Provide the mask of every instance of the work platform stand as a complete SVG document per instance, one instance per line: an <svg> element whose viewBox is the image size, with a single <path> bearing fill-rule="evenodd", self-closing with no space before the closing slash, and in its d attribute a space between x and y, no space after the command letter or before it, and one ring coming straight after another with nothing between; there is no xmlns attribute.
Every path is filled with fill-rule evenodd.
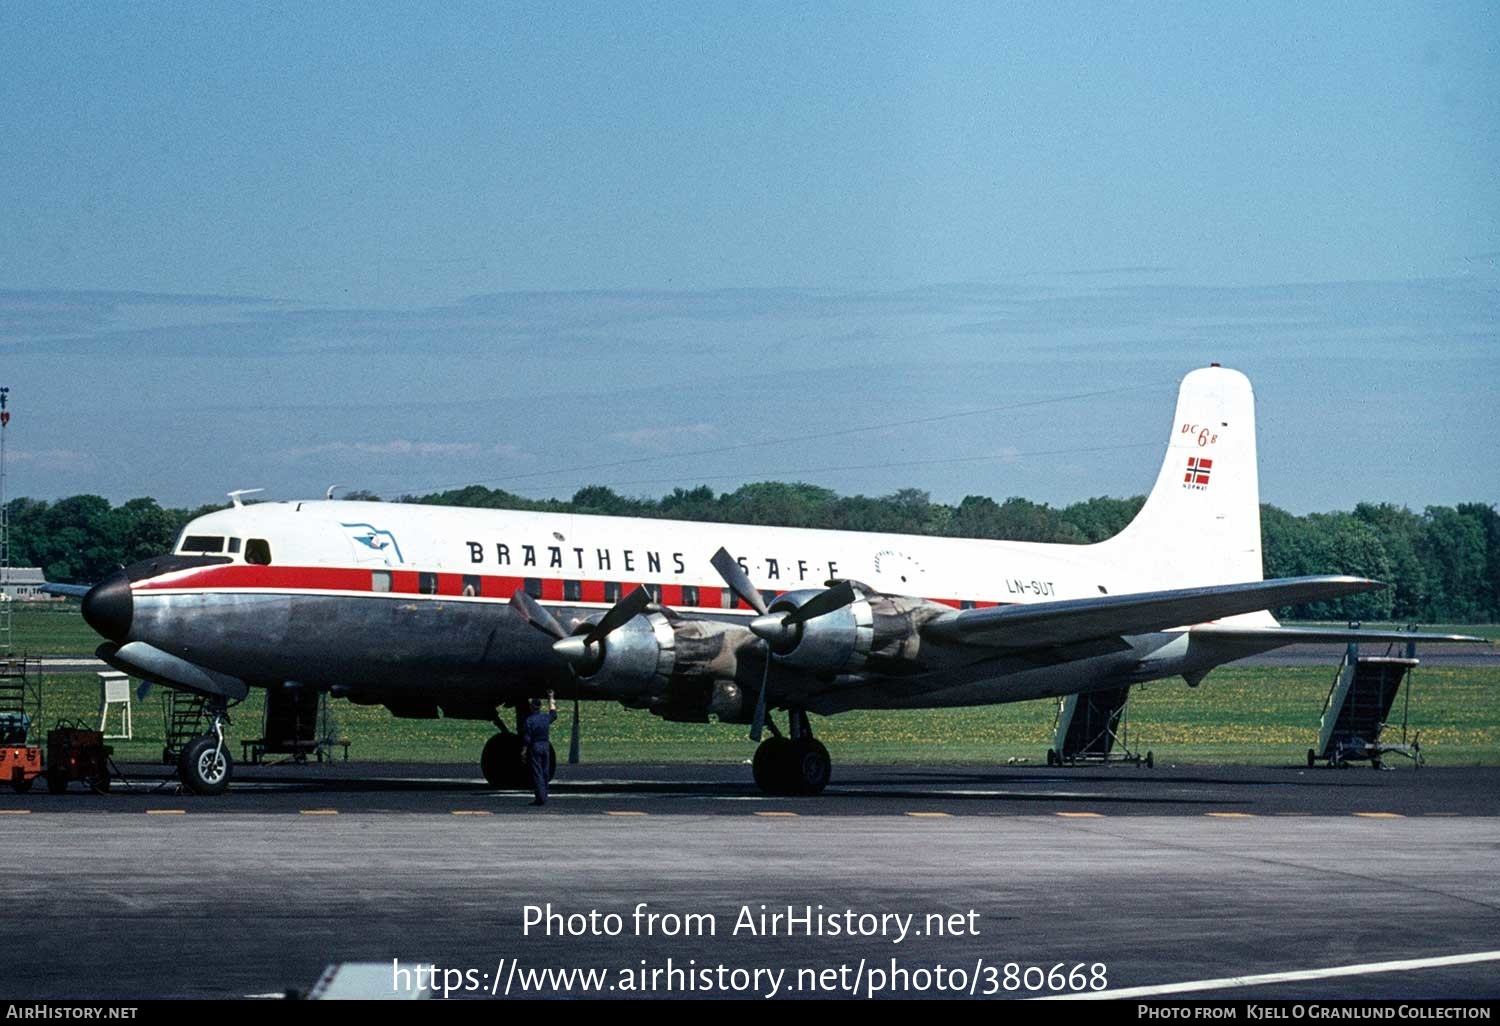
<svg viewBox="0 0 1500 1026"><path fill-rule="evenodd" d="M1060 702L1055 727L1054 747L1047 751L1048 766L1074 765L1081 762L1102 763L1125 763L1153 768L1154 755L1148 750L1143 756L1129 747L1128 705L1130 686L1067 695Z"/></svg>
<svg viewBox="0 0 1500 1026"><path fill-rule="evenodd" d="M1412 671L1418 664L1414 642L1407 642L1404 656L1391 655L1394 644L1382 656L1362 656L1358 643L1350 643L1325 701L1318 746L1307 753L1307 764L1310 769L1321 760L1331 767L1345 767L1355 761L1367 761L1376 769L1383 768L1383 756L1394 754L1409 758L1419 769L1423 763L1418 734L1408 735ZM1400 742L1383 741L1397 693L1405 682Z"/></svg>
<svg viewBox="0 0 1500 1026"><path fill-rule="evenodd" d="M39 661L23 656L0 654L0 716L6 716L13 725L40 723L42 709L41 673Z"/></svg>

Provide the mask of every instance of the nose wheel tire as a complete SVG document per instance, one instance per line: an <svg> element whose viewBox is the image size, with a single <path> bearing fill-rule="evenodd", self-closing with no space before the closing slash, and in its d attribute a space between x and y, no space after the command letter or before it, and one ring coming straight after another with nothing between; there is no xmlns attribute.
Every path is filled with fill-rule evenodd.
<svg viewBox="0 0 1500 1026"><path fill-rule="evenodd" d="M197 737L183 748L178 760L179 779L188 790L197 795L215 795L223 793L228 788L232 774L233 762L226 745L222 744L217 736L210 734Z"/></svg>

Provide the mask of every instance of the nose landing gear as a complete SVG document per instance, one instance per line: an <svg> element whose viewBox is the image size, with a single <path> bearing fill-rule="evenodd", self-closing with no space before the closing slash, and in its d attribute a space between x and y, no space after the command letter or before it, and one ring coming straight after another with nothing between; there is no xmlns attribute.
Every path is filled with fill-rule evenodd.
<svg viewBox="0 0 1500 1026"><path fill-rule="evenodd" d="M233 762L225 742L223 727L228 718L227 709L223 704L208 709L213 720L210 732L196 738L183 747L177 762L179 777L184 787L192 793L200 795L217 795L227 790L232 776Z"/></svg>

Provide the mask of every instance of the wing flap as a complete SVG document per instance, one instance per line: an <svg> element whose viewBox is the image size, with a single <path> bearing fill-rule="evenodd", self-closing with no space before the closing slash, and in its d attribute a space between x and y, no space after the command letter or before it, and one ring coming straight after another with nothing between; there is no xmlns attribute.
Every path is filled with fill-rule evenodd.
<svg viewBox="0 0 1500 1026"><path fill-rule="evenodd" d="M1331 599L1381 588L1386 585L1363 578L1329 575L1253 582L957 611L937 615L922 627L923 635L936 641L1014 650L1023 650L1183 627L1279 606Z"/></svg>

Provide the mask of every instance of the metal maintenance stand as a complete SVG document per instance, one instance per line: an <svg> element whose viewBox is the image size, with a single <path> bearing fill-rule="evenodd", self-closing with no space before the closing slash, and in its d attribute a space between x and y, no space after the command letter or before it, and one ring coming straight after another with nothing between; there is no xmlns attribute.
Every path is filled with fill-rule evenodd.
<svg viewBox="0 0 1500 1026"><path fill-rule="evenodd" d="M1065 696L1060 703L1055 729L1054 747L1047 752L1048 766L1074 765L1081 762L1107 763L1118 762L1153 768L1154 756L1149 750L1143 756L1129 748L1128 719L1129 684L1122 687Z"/></svg>

